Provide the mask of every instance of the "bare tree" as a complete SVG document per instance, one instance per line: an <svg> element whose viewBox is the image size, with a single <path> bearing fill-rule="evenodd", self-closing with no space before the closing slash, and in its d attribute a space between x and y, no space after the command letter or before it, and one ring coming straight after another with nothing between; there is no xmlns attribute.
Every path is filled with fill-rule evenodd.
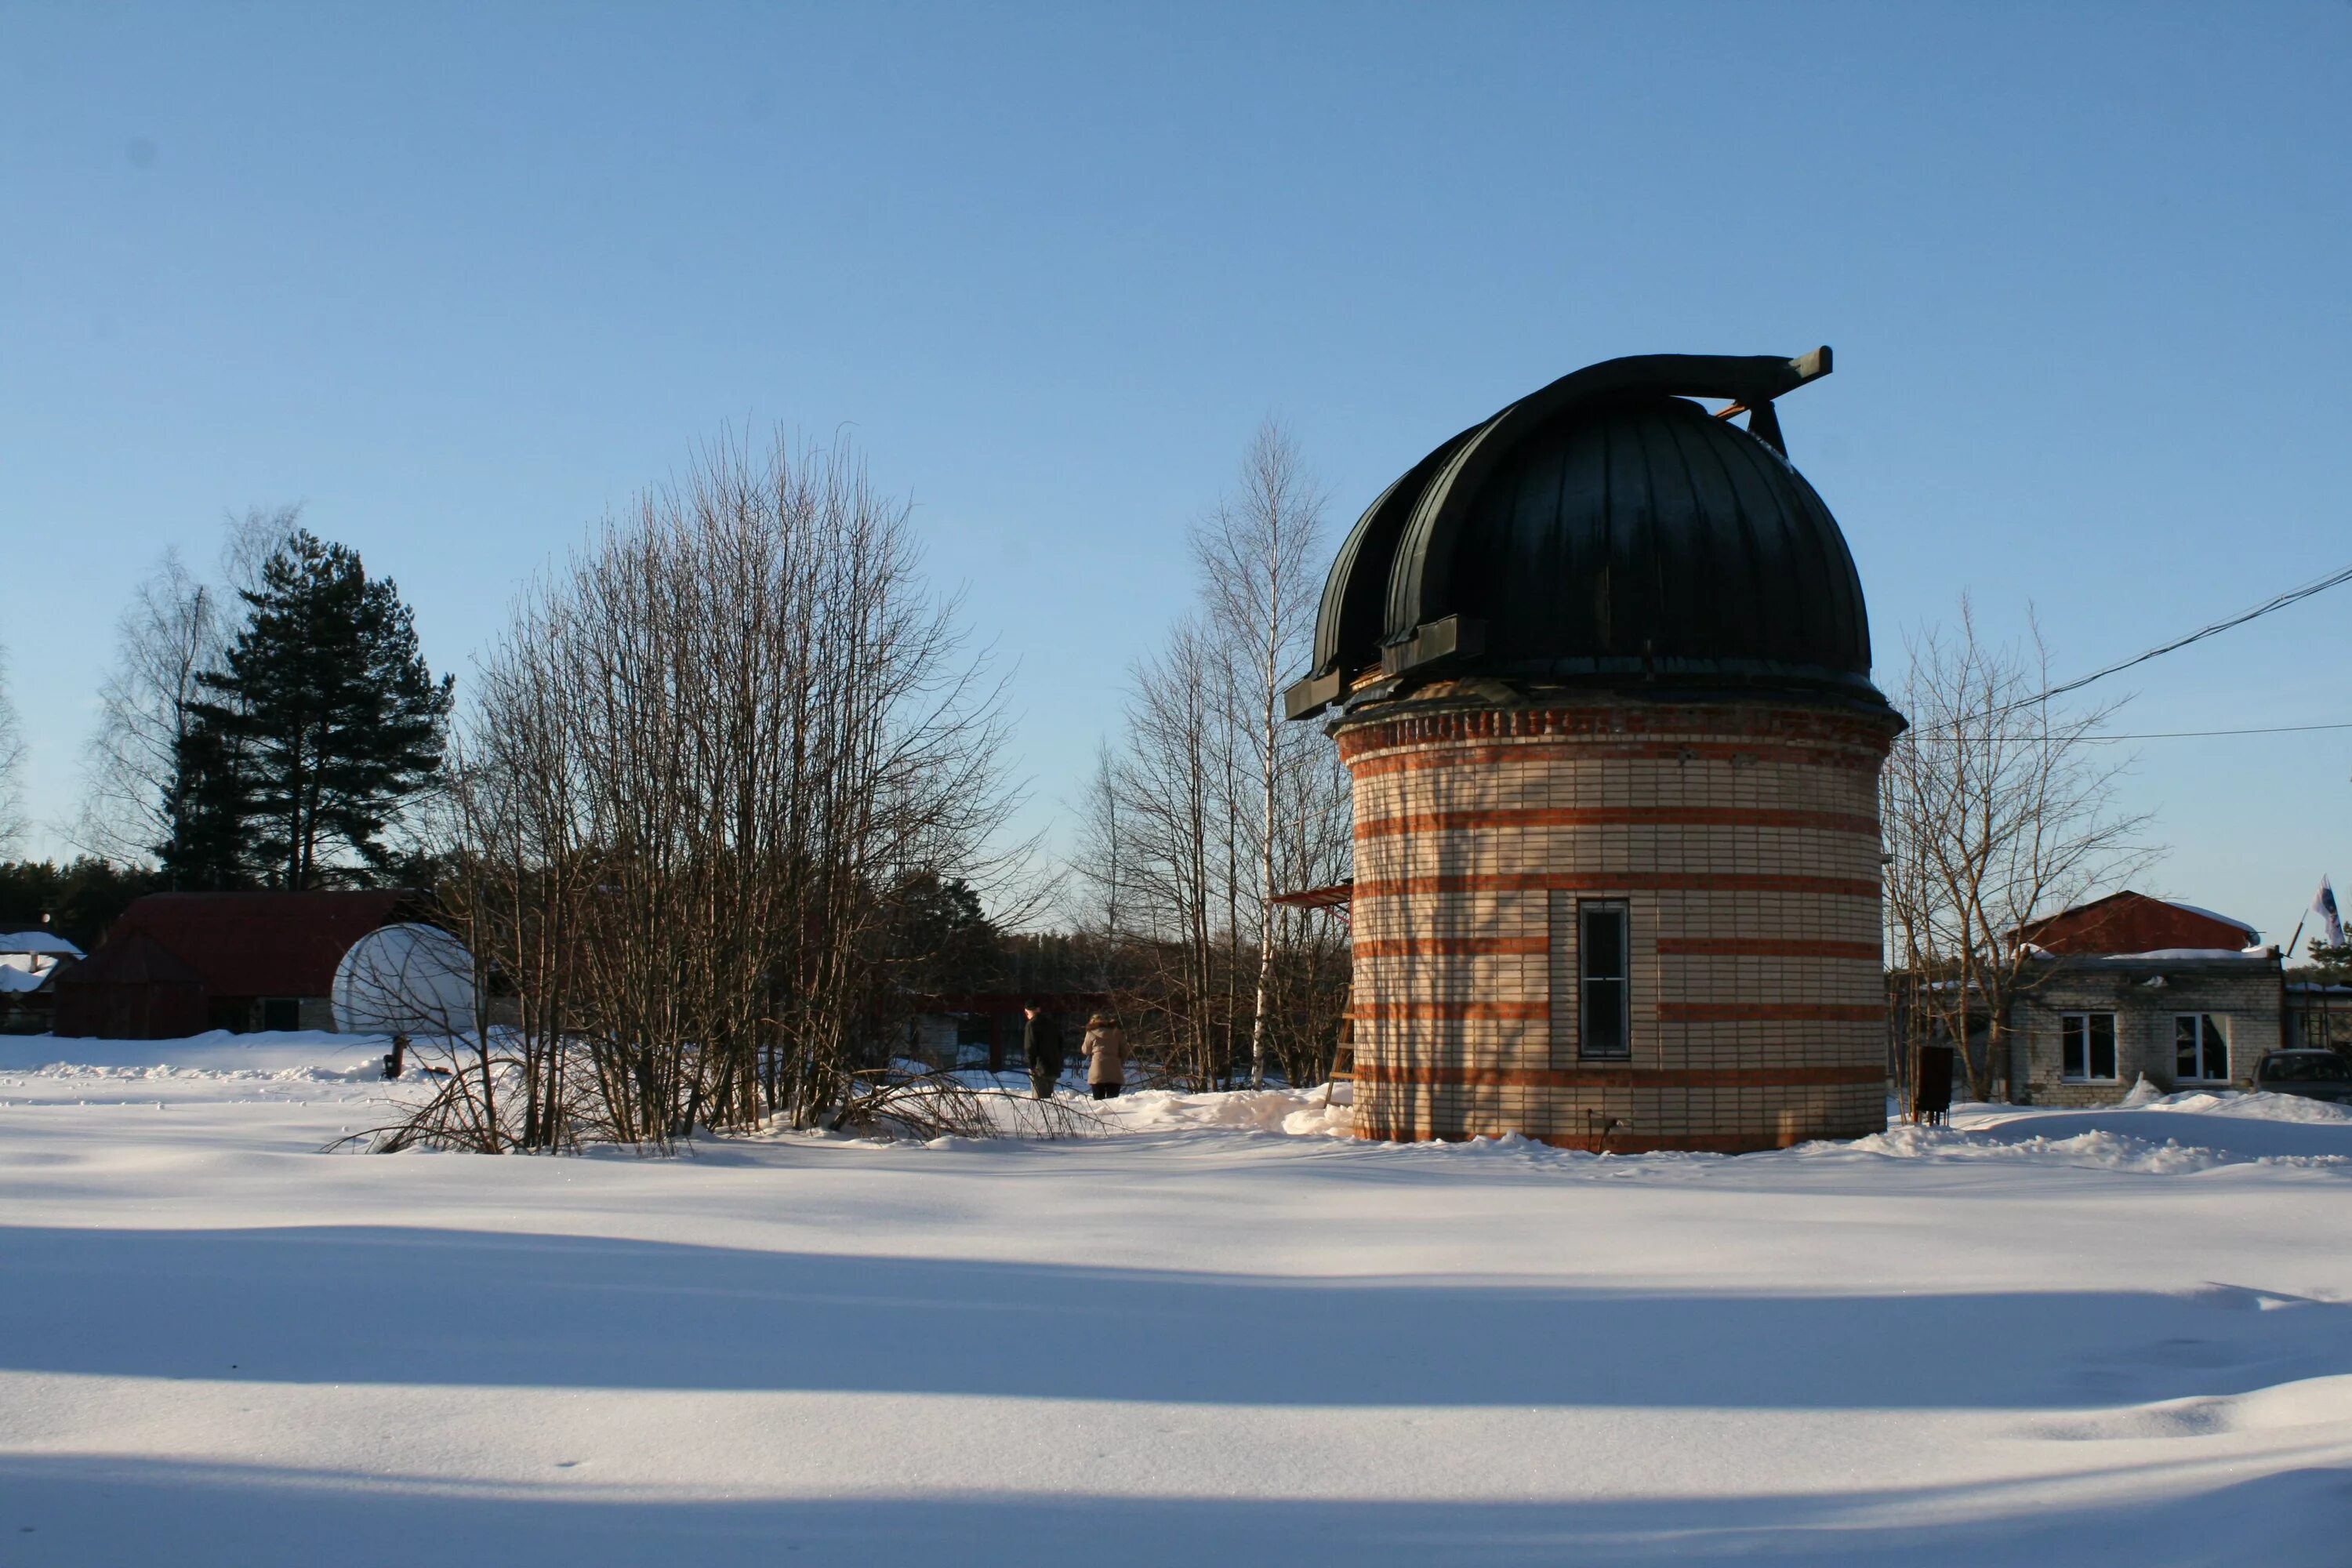
<svg viewBox="0 0 2352 1568"><path fill-rule="evenodd" d="M218 562L229 595L238 597L259 591L263 584L263 571L268 561L289 542L300 526L302 502L272 507L250 507L243 513L225 518Z"/></svg>
<svg viewBox="0 0 2352 1568"><path fill-rule="evenodd" d="M1349 994L1352 954L1345 907L1300 910L1274 905L1277 942L1267 1014L1274 1053L1289 1084L1318 1082L1328 1070ZM1299 752L1284 771L1278 803L1275 886L1291 889L1326 887L1346 879L1352 867L1352 781L1330 740L1309 725L1290 725L1283 741Z"/></svg>
<svg viewBox="0 0 2352 1568"><path fill-rule="evenodd" d="M22 790L22 773L26 752L20 721L9 690L7 653L5 647L0 647L0 852L13 852L26 827Z"/></svg>
<svg viewBox="0 0 2352 1568"><path fill-rule="evenodd" d="M191 705L204 698L198 677L218 666L226 641L222 591L193 577L175 551L167 550L118 620L116 661L99 687L100 722L84 749L84 800L75 837L81 848L117 861L146 860L171 837L182 810L180 758L192 725Z"/></svg>
<svg viewBox="0 0 2352 1568"><path fill-rule="evenodd" d="M1273 900L1282 889L1339 879L1349 855L1348 782L1328 737L1281 720L1281 686L1306 656L1318 593L1322 497L1308 479L1294 441L1271 422L1258 429L1244 455L1237 485L1192 531L1201 604L1132 674L1121 739L1100 758L1086 795L1078 848L1080 882L1089 890L1088 933L1115 960L1130 995L1129 1036L1140 1058L1158 1056L1173 1078L1201 1089L1231 1082L1245 1040L1252 1084L1263 1084L1270 1060L1294 1082L1327 1063L1348 981L1345 933L1328 912L1298 917Z"/></svg>
<svg viewBox="0 0 2352 1568"><path fill-rule="evenodd" d="M559 1147L585 1136L663 1144L699 1125L737 1128L774 1114L803 1126L840 1114L866 1074L886 1069L904 1006L892 984L894 913L907 893L951 875L986 888L1009 871L997 837L1014 800L1001 773L1006 739L1000 686L964 645L956 603L923 589L904 502L879 494L846 447L810 450L780 439L759 458L729 443L703 454L678 487L648 494L527 598L481 672L479 707L459 748L445 919L515 1001L503 1056L512 1080L496 1121L524 1147Z"/></svg>
<svg viewBox="0 0 2352 1568"><path fill-rule="evenodd" d="M1328 742L1286 722L1281 712L1281 689L1307 653L1322 579L1315 565L1320 552L1326 496L1307 473L1295 439L1270 419L1258 428L1244 456L1238 485L1192 532L1192 542L1211 625L1226 650L1225 667L1246 718L1236 729L1245 742L1256 807L1254 835L1245 840L1256 861L1249 919L1258 933L1250 1041L1252 1086L1264 1082L1270 995L1282 908L1276 905L1280 804L1289 774L1311 765L1312 749L1328 750ZM1228 880L1236 908L1229 913L1229 930L1238 937L1240 878Z"/></svg>
<svg viewBox="0 0 2352 1568"><path fill-rule="evenodd" d="M2027 924L2149 864L2156 852L2142 840L2151 817L2120 810L2117 788L2130 763L2102 750L2099 732L2123 703L2116 701L2062 714L2038 697L2051 684L2046 647L2036 622L2023 646L1988 643L1963 595L1955 629L1929 628L1909 640L1909 668L1896 699L1911 726L1895 742L1881 780L1885 853L1884 893L1890 949L1899 973L1911 982L1910 1009L1961 1049L1972 1094L1988 1100L2007 1069L2011 1005L2043 972L2023 935Z"/></svg>
<svg viewBox="0 0 2352 1568"><path fill-rule="evenodd" d="M1129 828L1121 806L1118 761L1108 741L1098 742L1093 772L1088 776L1078 806L1077 843L1071 889L1080 899L1074 910L1079 929L1093 931L1115 946L1128 931L1121 916L1131 873Z"/></svg>
<svg viewBox="0 0 2352 1568"><path fill-rule="evenodd" d="M1129 933L1145 943L1138 952L1150 961L1147 985L1166 1017L1170 1037L1164 1055L1195 1088L1210 1088L1220 1071L1220 1036L1230 1032L1231 1015L1218 1009L1217 912L1226 900L1221 837L1232 829L1234 802L1221 793L1219 674L1216 648L1198 619L1180 623L1162 650L1136 668L1129 706L1126 755L1113 780L1115 808L1129 826Z"/></svg>
<svg viewBox="0 0 2352 1568"><path fill-rule="evenodd" d="M71 836L79 847L114 861L135 862L151 858L173 835L184 809L182 750L192 727L191 705L205 698L200 676L219 669L238 614L238 599L260 587L262 566L299 527L300 505L255 507L224 520L219 554L220 584L192 574L175 548L166 550L116 622L116 659L99 688L100 722L83 747L83 800Z"/></svg>

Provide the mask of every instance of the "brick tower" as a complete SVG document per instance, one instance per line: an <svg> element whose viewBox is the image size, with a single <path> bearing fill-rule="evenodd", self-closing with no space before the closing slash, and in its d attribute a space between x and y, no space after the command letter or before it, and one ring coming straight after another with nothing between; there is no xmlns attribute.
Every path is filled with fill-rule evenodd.
<svg viewBox="0 0 2352 1568"><path fill-rule="evenodd" d="M1345 542L1324 592L1311 673L1288 693L1292 718L1325 717L1352 775L1355 814L1354 1021L1357 1128L1368 1138L1454 1138L1513 1131L1576 1148L1745 1151L1880 1131L1885 1123L1877 772L1901 721L1873 686L1864 596L1838 524L1786 457L1772 400L1830 371L1825 348L1798 359L1654 355L1607 362L1568 375L1438 447L1373 502ZM1710 415L1696 397L1731 400Z"/></svg>

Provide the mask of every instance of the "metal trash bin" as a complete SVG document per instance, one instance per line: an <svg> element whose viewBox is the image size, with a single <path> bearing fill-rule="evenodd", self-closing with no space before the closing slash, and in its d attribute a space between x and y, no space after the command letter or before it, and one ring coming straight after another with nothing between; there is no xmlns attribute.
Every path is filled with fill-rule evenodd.
<svg viewBox="0 0 2352 1568"><path fill-rule="evenodd" d="M1929 1124L1944 1124L1950 1106L1955 1059L1954 1048L1948 1046L1924 1045L1918 1047L1914 1080L1911 1110L1914 1121Z"/></svg>

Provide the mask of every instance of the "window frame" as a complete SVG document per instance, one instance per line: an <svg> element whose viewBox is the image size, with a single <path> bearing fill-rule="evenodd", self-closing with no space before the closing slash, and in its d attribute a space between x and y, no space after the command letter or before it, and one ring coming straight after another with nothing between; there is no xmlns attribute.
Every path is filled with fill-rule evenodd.
<svg viewBox="0 0 2352 1568"><path fill-rule="evenodd" d="M1577 1057L1580 1061L1630 1062L1633 1057L1632 1002L1633 934L1630 900L1621 898L1578 899L1575 905L1577 1040ZM1594 973L1589 920L1595 916L1613 916L1617 925L1617 973L1604 975ZM1615 1048L1601 1050L1594 1047L1595 988L1616 987Z"/></svg>
<svg viewBox="0 0 2352 1568"><path fill-rule="evenodd" d="M2060 1051L2061 1082L2071 1084L2101 1084L2120 1082L2117 1016L2114 1011L2078 1010L2060 1013ZM2106 1025L2106 1050L2108 1071L2102 1075L2091 1069L2096 1068L2096 1033L2092 1020L2104 1019ZM2078 1026L2083 1070L2079 1073L2071 1070L2067 1058L2069 1026Z"/></svg>
<svg viewBox="0 0 2352 1568"><path fill-rule="evenodd" d="M2208 1085L2232 1083L2232 1044L2230 1026L2231 1015L2200 1011L2174 1013L2175 1083ZM2190 1048L2194 1054L2194 1073L2181 1071L2182 1045L2181 1026L2184 1023L2191 1025ZM2203 1069L2211 1064L2209 1054L2216 1042L2207 1037L2208 1029L2218 1040L2222 1073L2218 1077L2207 1075Z"/></svg>

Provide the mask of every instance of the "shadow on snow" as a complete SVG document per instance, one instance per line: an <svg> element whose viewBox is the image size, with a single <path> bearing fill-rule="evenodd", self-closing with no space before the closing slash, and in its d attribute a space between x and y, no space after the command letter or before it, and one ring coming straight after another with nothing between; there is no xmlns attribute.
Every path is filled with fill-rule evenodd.
<svg viewBox="0 0 2352 1568"><path fill-rule="evenodd" d="M2352 1478L2340 1470L2305 1468L2221 1486L2209 1478L2152 1499L2069 1505L1969 1488L1685 1500L1393 1502L968 1495L810 1500L675 1501L603 1497L583 1487L467 1489L343 1473L46 1457L0 1457L0 1535L12 1563L83 1563L114 1552L123 1560L204 1565L331 1562L346 1568L527 1562L604 1566L722 1562L1000 1563L1396 1563L1866 1562L1878 1568L2015 1562L2319 1568L2341 1563L2341 1521L2352 1513ZM1953 1522L1921 1522L1917 1514L1959 1504L1973 1516Z"/></svg>
<svg viewBox="0 0 2352 1568"><path fill-rule="evenodd" d="M1281 1405L2079 1408L2242 1392L2295 1379L2352 1372L2352 1308L2221 1286L2189 1296L2126 1291L1783 1295L1622 1290L1547 1283L1318 1279L750 1250L653 1242L375 1226L156 1231L0 1227L0 1369L58 1373L281 1382L657 1389L848 1391Z"/></svg>

